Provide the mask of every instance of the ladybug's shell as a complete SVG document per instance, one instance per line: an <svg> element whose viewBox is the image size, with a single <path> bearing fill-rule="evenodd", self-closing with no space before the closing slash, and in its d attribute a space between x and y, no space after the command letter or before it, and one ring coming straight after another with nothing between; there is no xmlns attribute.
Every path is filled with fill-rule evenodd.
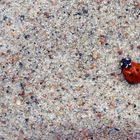
<svg viewBox="0 0 140 140"><path fill-rule="evenodd" d="M123 67L122 72L126 80L127 81L132 84L140 83L140 65L133 61L131 63L131 67L129 68L124 68Z"/></svg>

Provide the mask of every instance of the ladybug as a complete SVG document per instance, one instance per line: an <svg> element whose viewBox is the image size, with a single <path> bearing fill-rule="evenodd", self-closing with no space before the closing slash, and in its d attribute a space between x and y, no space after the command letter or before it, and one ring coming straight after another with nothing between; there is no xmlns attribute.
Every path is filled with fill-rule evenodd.
<svg viewBox="0 0 140 140"><path fill-rule="evenodd" d="M130 58L123 58L120 63L121 65L121 70L123 74L123 75L127 82L131 84L135 84L140 83L140 64L137 63L133 61L132 62Z"/></svg>

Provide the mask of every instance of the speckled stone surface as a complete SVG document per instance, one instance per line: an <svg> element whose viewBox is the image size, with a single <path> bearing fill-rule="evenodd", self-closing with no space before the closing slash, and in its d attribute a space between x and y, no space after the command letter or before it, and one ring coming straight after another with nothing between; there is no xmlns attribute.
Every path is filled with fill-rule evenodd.
<svg viewBox="0 0 140 140"><path fill-rule="evenodd" d="M0 0L0 140L140 140L140 84L134 85L128 84L120 73L119 62L123 56L129 55L135 61L140 62L140 0Z"/></svg>

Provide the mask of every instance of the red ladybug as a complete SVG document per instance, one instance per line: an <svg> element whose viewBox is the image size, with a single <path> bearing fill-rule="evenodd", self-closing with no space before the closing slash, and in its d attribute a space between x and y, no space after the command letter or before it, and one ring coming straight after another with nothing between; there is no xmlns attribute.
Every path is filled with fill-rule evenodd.
<svg viewBox="0 0 140 140"><path fill-rule="evenodd" d="M140 83L140 64L137 63L133 61L132 62L130 58L123 58L121 61L121 69L125 79L127 79L125 80L131 84L133 84Z"/></svg>

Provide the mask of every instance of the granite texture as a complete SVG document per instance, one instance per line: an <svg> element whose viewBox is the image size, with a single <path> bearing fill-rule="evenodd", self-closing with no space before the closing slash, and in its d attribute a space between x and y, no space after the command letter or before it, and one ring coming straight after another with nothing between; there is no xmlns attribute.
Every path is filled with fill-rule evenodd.
<svg viewBox="0 0 140 140"><path fill-rule="evenodd" d="M119 63L122 57L129 56L135 61L140 62L140 0L0 0L0 140L140 140L140 84L135 85L131 85L126 82L120 72L120 68Z"/></svg>

